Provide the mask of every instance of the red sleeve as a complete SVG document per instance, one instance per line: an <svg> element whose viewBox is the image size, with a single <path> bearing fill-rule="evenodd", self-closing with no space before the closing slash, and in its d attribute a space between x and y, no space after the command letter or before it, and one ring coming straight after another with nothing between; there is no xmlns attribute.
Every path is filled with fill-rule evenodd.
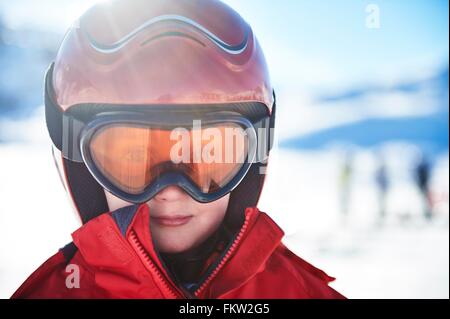
<svg viewBox="0 0 450 319"><path fill-rule="evenodd" d="M84 261L81 255L77 251L68 264L62 251L59 251L40 266L37 270L33 272L11 297L13 299L37 299L60 298L92 298L94 293L93 284L93 277L90 272L86 269ZM67 265L75 265L79 271L79 283L78 287L71 287L66 285L67 277L73 273Z"/></svg>
<svg viewBox="0 0 450 319"><path fill-rule="evenodd" d="M336 279L328 275L322 270L314 266L295 254L282 244L279 247L283 255L288 259L290 263L301 277L305 290L309 296L309 298L320 299L345 299L347 298L328 285L328 284Z"/></svg>

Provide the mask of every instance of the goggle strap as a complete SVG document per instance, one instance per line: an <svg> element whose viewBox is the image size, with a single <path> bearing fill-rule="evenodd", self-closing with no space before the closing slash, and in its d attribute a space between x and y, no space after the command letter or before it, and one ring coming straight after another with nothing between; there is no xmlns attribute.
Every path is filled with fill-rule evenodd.
<svg viewBox="0 0 450 319"><path fill-rule="evenodd" d="M73 161L82 163L83 160L80 148L81 133L85 125L85 123L76 119L72 116L63 113L62 120L62 153L64 157Z"/></svg>

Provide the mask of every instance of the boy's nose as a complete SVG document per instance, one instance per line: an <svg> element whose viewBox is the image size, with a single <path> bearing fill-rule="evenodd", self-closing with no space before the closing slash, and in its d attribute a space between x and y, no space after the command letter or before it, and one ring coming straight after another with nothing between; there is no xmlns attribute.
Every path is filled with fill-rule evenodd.
<svg viewBox="0 0 450 319"><path fill-rule="evenodd" d="M184 190L177 186L172 185L165 188L158 193L154 198L155 200L160 201L175 201L179 200L184 199L188 196L189 196Z"/></svg>

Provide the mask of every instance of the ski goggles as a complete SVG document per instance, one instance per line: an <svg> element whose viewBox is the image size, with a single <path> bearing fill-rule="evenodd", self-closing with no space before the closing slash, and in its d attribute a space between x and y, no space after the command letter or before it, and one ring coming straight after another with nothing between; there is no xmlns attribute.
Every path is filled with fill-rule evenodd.
<svg viewBox="0 0 450 319"><path fill-rule="evenodd" d="M87 104L75 105L61 114L60 140L52 135L55 145L62 151L62 156L71 161L84 163L92 175L101 186L116 196L128 202L141 203L148 201L163 189L171 185L177 185L187 192L191 197L200 202L209 202L214 201L227 194L237 187L254 163L262 163L266 161L270 144L270 118L264 105L257 103L242 103L238 104L181 106L177 105L148 106ZM53 103L50 95L46 98L47 120L52 117L50 109Z"/></svg>

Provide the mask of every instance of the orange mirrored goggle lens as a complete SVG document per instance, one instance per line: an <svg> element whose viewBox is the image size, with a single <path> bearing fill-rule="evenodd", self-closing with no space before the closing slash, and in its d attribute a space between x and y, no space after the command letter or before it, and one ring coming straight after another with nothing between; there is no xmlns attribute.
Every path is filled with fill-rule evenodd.
<svg viewBox="0 0 450 319"><path fill-rule="evenodd" d="M226 123L218 125L192 129L157 129L148 127L131 125L113 125L102 128L93 135L89 147L92 158L96 166L105 177L118 188L130 194L141 194L145 188L158 179L158 177L167 172L178 172L183 174L196 184L203 193L214 193L229 182L239 171L247 159L248 151L248 138L243 128L233 123Z"/></svg>

